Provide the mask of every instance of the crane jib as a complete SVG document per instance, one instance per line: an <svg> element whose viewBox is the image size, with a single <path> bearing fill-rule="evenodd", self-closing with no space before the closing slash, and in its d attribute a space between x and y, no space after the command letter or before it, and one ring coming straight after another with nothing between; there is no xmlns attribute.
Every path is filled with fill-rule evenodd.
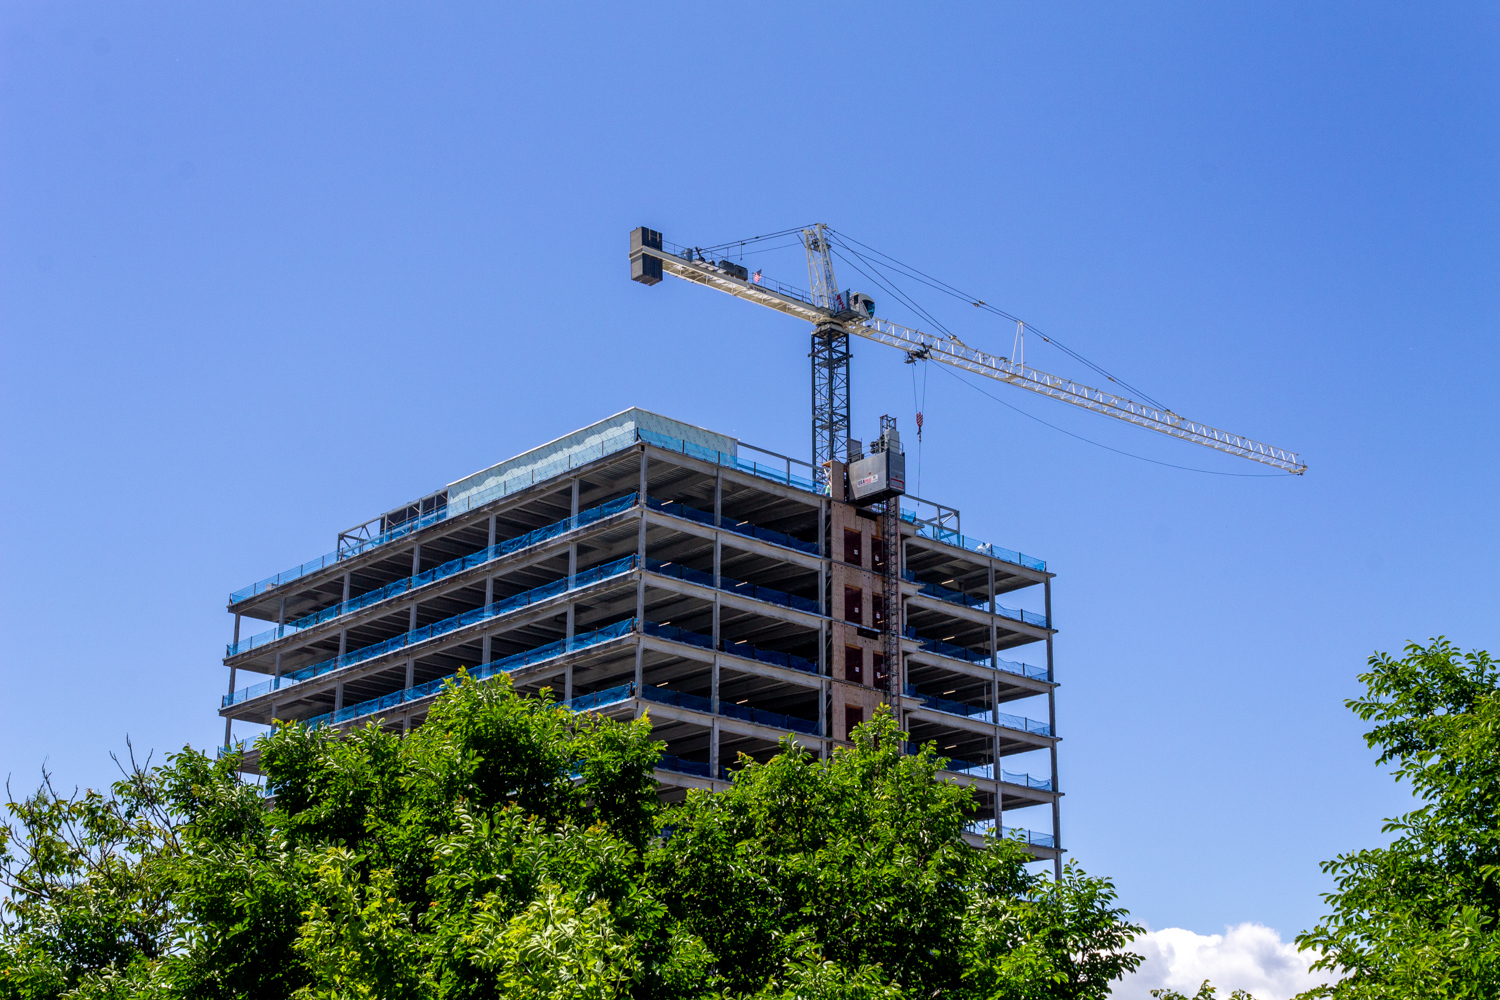
<svg viewBox="0 0 1500 1000"><path fill-rule="evenodd" d="M838 323L850 333L913 354L1028 390L1182 440L1255 461L1301 476L1308 469L1296 453L1200 423L1163 409L1150 406L968 347L955 339L937 337L878 318L855 321L839 318L833 310L814 304L807 292L776 282L743 278L712 262L674 253L664 247L660 234L646 230L654 239L647 246L633 239L630 254L634 273L643 271L638 262L648 259L658 260L662 271L816 324ZM643 283L655 284L649 271Z"/></svg>

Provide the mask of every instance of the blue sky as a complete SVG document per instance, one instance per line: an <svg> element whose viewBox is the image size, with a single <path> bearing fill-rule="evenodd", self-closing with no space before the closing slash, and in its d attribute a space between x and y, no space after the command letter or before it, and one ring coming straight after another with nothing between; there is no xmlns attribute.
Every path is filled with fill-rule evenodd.
<svg viewBox="0 0 1500 1000"><path fill-rule="evenodd" d="M1320 913L1318 860L1380 840L1379 819L1406 806L1342 706L1369 652L1444 633L1462 645L1496 648L1496 377L1499 16L1475 5L548 5L103 5L10 3L0 9L0 498L0 695L0 768L24 787L46 763L65 784L107 781L109 750L216 744L228 591L331 549L337 531L511 454L634 404L800 455L808 448L806 330L797 322L673 280L651 289L627 281L627 231L647 223L681 244L710 244L821 220L1031 321L1183 414L1302 452L1312 470L1300 480L1189 473L1092 447L989 400L935 369L927 375L922 493L961 507L967 532L1047 559L1054 571L1065 841L1086 869L1116 878L1124 903L1147 923L1211 933L1250 920L1295 934ZM1114 449L1218 474L1259 468L997 386L1010 404ZM854 364L856 429L895 413L911 443L912 372L894 351L859 343ZM969 343L1008 354L1012 331L929 295L923 301ZM1033 338L1027 361L1066 376L1089 373ZM777 276L803 285L802 264L789 257Z"/></svg>

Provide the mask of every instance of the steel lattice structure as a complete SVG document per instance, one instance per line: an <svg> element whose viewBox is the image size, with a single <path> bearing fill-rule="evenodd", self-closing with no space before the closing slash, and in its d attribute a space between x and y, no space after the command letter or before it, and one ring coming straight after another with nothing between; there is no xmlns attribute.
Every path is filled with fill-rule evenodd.
<svg viewBox="0 0 1500 1000"><path fill-rule="evenodd" d="M835 289L824 225L803 231L811 278L823 297L772 281L741 278L690 249L667 244L632 249L630 258L655 257L665 272L808 321L822 331L833 325L846 332L841 360L831 345L820 353L820 343L834 344L835 336L814 332L813 364L814 466L821 471L821 463L837 456L839 427L848 436L848 334L891 346L912 356L928 359L1030 391L1163 434L1300 475L1308 469L1297 453L1188 419L1166 409L1145 404L969 347L955 338L936 336L879 318L852 316Z"/></svg>

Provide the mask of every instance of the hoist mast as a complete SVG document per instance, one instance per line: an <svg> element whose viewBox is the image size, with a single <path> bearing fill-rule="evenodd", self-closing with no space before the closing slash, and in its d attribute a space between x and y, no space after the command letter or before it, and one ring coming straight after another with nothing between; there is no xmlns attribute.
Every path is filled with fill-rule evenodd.
<svg viewBox="0 0 1500 1000"><path fill-rule="evenodd" d="M1148 405L1026 366L1017 349L1015 359L992 355L969 347L954 337L939 337L874 316L874 301L859 292L839 291L833 272L827 225L818 224L800 232L808 257L810 292L767 279L730 260L709 261L700 250L666 243L659 232L642 227L631 232L632 279L651 286L668 273L800 318L812 324L813 460L815 475L824 476L824 463L837 458L849 432L849 335L859 336L903 351L909 358L936 361L1183 440L1300 475L1308 468L1296 453L1188 419L1162 407Z"/></svg>

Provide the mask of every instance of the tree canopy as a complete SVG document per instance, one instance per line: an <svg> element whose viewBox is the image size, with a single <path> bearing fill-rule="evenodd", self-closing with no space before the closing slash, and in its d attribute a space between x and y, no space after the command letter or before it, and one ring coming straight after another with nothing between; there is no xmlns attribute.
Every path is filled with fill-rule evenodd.
<svg viewBox="0 0 1500 1000"><path fill-rule="evenodd" d="M1500 694L1496 664L1485 651L1463 652L1441 637L1426 645L1408 644L1403 658L1374 654L1361 678L1367 694L1346 704L1363 720L1377 724L1365 737L1370 747L1380 750L1379 764L1395 763L1395 777L1407 782L1424 805L1385 823L1384 832L1396 835L1388 846L1343 854L1322 866L1335 880L1335 890L1324 897L1331 910L1315 929L1298 936L1298 945L1322 953L1314 967L1337 971L1345 979L1305 995L1355 1000L1394 998L1488 998L1500 995Z"/></svg>
<svg viewBox="0 0 1500 1000"><path fill-rule="evenodd" d="M0 840L0 877L7 889L0 935L0 1000L196 998L471 1000L593 1000L715 997L1053 1000L1106 997L1111 983L1141 961L1125 949L1136 932L1108 882L1069 866L1060 882L1028 870L1022 845L1001 840L975 850L962 835L974 805L969 791L934 779L942 758L898 752L903 736L885 713L855 731L855 745L820 760L788 739L769 763L742 760L731 789L661 808L651 772L660 752L647 720L624 722L571 713L541 697L521 697L503 680L457 682L436 702L426 724L403 736L372 726L344 735L287 724L257 742L265 788L241 781L236 757L214 760L186 748L159 767L129 763L111 791L60 795L50 782L16 802Z"/></svg>

